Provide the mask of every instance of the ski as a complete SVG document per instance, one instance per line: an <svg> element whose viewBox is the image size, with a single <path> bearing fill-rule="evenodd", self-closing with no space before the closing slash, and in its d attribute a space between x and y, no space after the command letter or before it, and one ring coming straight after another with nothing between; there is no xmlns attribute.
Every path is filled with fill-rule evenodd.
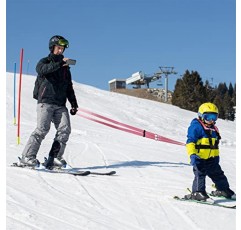
<svg viewBox="0 0 241 230"><path fill-rule="evenodd" d="M96 175L105 175L110 176L116 174L116 171L100 172L93 171L87 170L91 173L89 174ZM74 168L71 166L67 164L66 166L70 169L71 169L72 173L73 172L81 170L78 168ZM46 161L48 161L48 159L46 158L44 158L45 162L43 163L42 164L42 165L46 165ZM54 161L55 160L52 160L52 164Z"/></svg>
<svg viewBox="0 0 241 230"><path fill-rule="evenodd" d="M43 170L37 170L40 171L46 172L53 173L68 174L76 176L86 176L90 174L90 171L79 171L66 169L68 170L64 169L56 169L50 170L47 169Z"/></svg>
<svg viewBox="0 0 241 230"><path fill-rule="evenodd" d="M41 172L54 173L64 174L68 174L76 176L86 176L90 174L90 171L81 171L70 168L71 169L54 168L50 170L45 168L45 167L41 165L34 167L36 166L30 167L32 166L19 165L18 163L14 163L10 166L15 167L17 167L27 169L33 170Z"/></svg>
<svg viewBox="0 0 241 230"><path fill-rule="evenodd" d="M211 198L210 198L205 201L201 201L189 199L182 198L178 196L176 196L172 197L176 200L181 201L191 202L201 204L214 206L226 208L232 209L236 209L236 205L229 205L221 204L217 202L219 200L215 200Z"/></svg>
<svg viewBox="0 0 241 230"><path fill-rule="evenodd" d="M14 163L10 166L15 167L23 168L28 169L29 169L41 172L56 173L69 174L77 176L86 176L90 174L95 175L103 175L110 176L116 174L116 171L101 172L86 170L80 170L77 168L73 168L69 166L66 168L55 167L52 169L47 169L41 164L38 166L32 166L34 167L18 164L20 163Z"/></svg>
<svg viewBox="0 0 241 230"><path fill-rule="evenodd" d="M116 171L102 172L100 172L90 171L90 174L95 175L105 175L110 176L116 174Z"/></svg>

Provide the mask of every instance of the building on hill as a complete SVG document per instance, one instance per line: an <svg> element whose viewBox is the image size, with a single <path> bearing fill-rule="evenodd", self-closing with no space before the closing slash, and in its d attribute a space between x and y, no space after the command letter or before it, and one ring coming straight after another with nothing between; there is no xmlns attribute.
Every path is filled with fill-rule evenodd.
<svg viewBox="0 0 241 230"><path fill-rule="evenodd" d="M111 91L115 91L117 89L126 89L126 80L124 79L113 79L108 82L109 84L109 90Z"/></svg>

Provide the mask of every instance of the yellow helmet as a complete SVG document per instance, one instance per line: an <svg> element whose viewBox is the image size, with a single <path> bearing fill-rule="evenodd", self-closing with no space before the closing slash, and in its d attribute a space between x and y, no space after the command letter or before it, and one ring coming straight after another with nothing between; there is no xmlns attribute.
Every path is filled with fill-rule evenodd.
<svg viewBox="0 0 241 230"><path fill-rule="evenodd" d="M215 104L208 102L209 103L204 103L199 107L198 114L203 115L205 113L216 113L218 114L219 112L217 106Z"/></svg>
<svg viewBox="0 0 241 230"><path fill-rule="evenodd" d="M204 121L211 121L215 122L218 118L218 114L219 112L217 106L214 104L209 102L207 103L203 103L199 108L198 112L198 116Z"/></svg>

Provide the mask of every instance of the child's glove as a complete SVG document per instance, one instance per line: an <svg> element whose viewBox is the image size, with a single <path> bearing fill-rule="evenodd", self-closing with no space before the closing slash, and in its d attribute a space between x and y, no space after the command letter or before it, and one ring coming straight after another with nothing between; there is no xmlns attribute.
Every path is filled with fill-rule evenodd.
<svg viewBox="0 0 241 230"><path fill-rule="evenodd" d="M200 157L195 154L191 154L193 155L190 155L190 163L192 166L196 166L196 165L197 161L196 163L197 159L200 159Z"/></svg>

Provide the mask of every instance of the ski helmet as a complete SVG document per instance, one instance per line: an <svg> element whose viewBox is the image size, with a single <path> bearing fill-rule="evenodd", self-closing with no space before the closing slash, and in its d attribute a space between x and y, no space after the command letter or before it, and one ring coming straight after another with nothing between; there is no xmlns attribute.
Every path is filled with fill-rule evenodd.
<svg viewBox="0 0 241 230"><path fill-rule="evenodd" d="M199 108L198 111L198 115L201 119L208 120L208 121L211 120L216 121L218 117L218 113L219 113L217 106L215 104L208 102L207 103L203 103Z"/></svg>
<svg viewBox="0 0 241 230"><path fill-rule="evenodd" d="M62 47L67 48L69 47L69 43L68 40L67 40L63 37L58 35L54 35L56 36L51 37L49 41L49 48L50 52L53 52L53 49L55 45L64 46Z"/></svg>

